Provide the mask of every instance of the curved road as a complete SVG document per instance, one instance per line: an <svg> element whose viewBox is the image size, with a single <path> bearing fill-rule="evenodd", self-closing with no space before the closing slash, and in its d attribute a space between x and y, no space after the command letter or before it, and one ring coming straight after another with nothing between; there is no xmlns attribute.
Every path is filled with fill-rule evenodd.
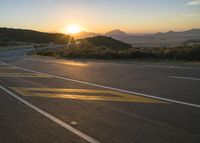
<svg viewBox="0 0 200 143"><path fill-rule="evenodd" d="M196 143L200 142L200 99L199 95L200 91L200 68L199 64L168 64L162 65L158 63L154 64L134 62L109 62L80 60L71 61L52 58L36 57L25 56L27 49L20 50L0 51L0 110L0 141L6 143L15 142L24 143L29 142L64 143L68 142L79 143L83 142L122 143L180 143L187 142Z"/></svg>

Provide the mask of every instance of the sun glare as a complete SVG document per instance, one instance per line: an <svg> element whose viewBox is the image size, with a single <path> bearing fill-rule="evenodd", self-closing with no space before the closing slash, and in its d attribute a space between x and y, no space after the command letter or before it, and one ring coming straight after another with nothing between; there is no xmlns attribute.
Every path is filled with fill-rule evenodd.
<svg viewBox="0 0 200 143"><path fill-rule="evenodd" d="M78 25L72 24L74 25L70 25L66 27L64 32L67 34L76 34L80 32L81 30L80 26Z"/></svg>

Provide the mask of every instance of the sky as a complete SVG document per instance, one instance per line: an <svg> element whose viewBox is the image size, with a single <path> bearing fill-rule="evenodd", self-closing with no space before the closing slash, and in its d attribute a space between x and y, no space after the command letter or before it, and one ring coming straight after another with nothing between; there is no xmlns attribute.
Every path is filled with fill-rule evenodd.
<svg viewBox="0 0 200 143"><path fill-rule="evenodd" d="M194 28L200 28L200 0L0 0L0 27L18 28L38 30L48 32L63 32L66 26L75 24L80 26L81 30L100 33L104 33L111 30L115 29L119 29L129 33L143 33L164 32L172 30L175 31L180 31L189 29Z"/></svg>

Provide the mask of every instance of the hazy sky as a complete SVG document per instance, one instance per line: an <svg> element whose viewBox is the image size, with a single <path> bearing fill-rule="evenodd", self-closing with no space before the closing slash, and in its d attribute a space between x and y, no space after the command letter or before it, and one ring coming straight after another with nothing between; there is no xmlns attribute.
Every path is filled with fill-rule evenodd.
<svg viewBox="0 0 200 143"><path fill-rule="evenodd" d="M69 24L74 23L79 25L83 30L103 33L104 32L114 29L120 29L127 32L143 33L174 30L178 31L193 28L200 28L200 0L0 0L0 27L8 27L21 28L32 29L51 32L62 32L62 28Z"/></svg>

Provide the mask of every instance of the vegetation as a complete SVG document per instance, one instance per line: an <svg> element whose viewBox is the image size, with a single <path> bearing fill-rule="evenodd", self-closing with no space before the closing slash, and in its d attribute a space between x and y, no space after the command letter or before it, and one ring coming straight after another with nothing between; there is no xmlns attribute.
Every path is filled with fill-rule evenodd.
<svg viewBox="0 0 200 143"><path fill-rule="evenodd" d="M83 43L79 43L79 44L64 48L39 51L37 54L45 56L54 56L64 58L83 58L102 59L142 59L163 60L193 60L200 61L200 45L185 46L173 48L136 48L124 47L126 48L120 47L114 48L114 46L110 45L110 47L106 47L104 44L100 44L101 36L98 40L96 36L94 41L92 41L92 37L90 40L91 42L88 41L88 39L79 41L79 42L84 41ZM97 41L97 43L93 42L95 41ZM107 43L102 41L102 43ZM93 45L91 46L86 46L88 45ZM104 40L105 41L106 37Z"/></svg>
<svg viewBox="0 0 200 143"><path fill-rule="evenodd" d="M66 34L54 33L48 33L40 32L29 30L16 29L6 28L0 28L0 45L6 45L7 43L14 42L19 42L36 43L50 43L63 44L67 44L69 42L70 36L64 35Z"/></svg>

